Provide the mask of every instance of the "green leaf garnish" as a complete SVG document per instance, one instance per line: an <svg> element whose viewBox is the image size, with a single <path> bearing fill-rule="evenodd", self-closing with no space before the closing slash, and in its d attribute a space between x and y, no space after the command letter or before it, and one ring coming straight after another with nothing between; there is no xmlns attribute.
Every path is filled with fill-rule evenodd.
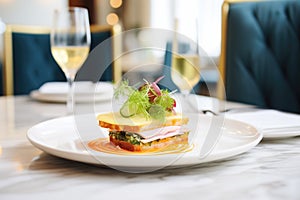
<svg viewBox="0 0 300 200"><path fill-rule="evenodd" d="M164 109L169 109L173 108L174 100L174 99L170 97L169 92L166 90L162 90L161 93L162 91L162 95L158 97L157 96L156 103L157 104L161 105Z"/></svg>
<svg viewBox="0 0 300 200"><path fill-rule="evenodd" d="M150 103L148 99L147 93L146 93L142 91L135 90L129 97L125 104L124 104L127 108L129 110L130 116L138 114L142 114L146 117L150 117L148 115L147 109L150 107Z"/></svg>
<svg viewBox="0 0 300 200"><path fill-rule="evenodd" d="M128 80L124 80L122 81L121 81L117 88L115 88L114 92L114 96L117 100L118 99L122 97L127 97L129 96L135 91L133 87L131 86L129 86L129 84Z"/></svg>
<svg viewBox="0 0 300 200"><path fill-rule="evenodd" d="M174 108L176 104L174 99L170 95L170 93L166 90L160 90L156 84L158 82L150 83L147 81L141 86L137 89L132 86L129 86L128 81L122 81L119 86L115 89L114 96L116 99L121 98L127 98L127 99L122 106L120 110L120 113L122 116L127 118L136 115L141 115L146 118L152 118L156 120L161 120L162 122L165 118L167 112L174 112L173 108ZM157 79L160 80L161 78Z"/></svg>
<svg viewBox="0 0 300 200"><path fill-rule="evenodd" d="M150 116L154 119L156 120L163 121L165 120L165 114L166 116L165 108L164 108L160 105L156 104L158 105L151 105L148 112L149 112Z"/></svg>

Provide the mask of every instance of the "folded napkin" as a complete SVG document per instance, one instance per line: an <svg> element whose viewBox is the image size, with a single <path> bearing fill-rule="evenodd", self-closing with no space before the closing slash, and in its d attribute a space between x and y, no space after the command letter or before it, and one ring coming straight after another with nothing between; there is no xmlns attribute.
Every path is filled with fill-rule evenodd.
<svg viewBox="0 0 300 200"><path fill-rule="evenodd" d="M264 138L280 138L296 136L300 136L300 115L288 113L283 112L275 110L253 110L255 111L240 113L226 113L226 118L232 119L244 122L249 124L255 127L263 133Z"/></svg>
<svg viewBox="0 0 300 200"><path fill-rule="evenodd" d="M83 82L74 82L75 93L78 94L83 94L106 93L106 92L110 93L113 89L113 87L111 83L105 82L99 82L95 84L96 83L85 81L81 81ZM47 82L40 87L38 91L42 94L67 94L68 90L68 83L66 82Z"/></svg>

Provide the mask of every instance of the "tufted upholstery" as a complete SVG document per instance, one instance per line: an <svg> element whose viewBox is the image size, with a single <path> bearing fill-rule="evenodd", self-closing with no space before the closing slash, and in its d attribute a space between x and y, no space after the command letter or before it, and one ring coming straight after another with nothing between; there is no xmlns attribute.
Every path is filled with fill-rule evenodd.
<svg viewBox="0 0 300 200"><path fill-rule="evenodd" d="M231 3L225 2L223 6L223 13L228 8L227 22L225 37L223 32L223 38L227 41L223 43L221 57L225 70L225 87L227 100L247 103L256 105L265 108L272 108L292 112L300 113L300 1L267 1L263 2L247 2Z"/></svg>

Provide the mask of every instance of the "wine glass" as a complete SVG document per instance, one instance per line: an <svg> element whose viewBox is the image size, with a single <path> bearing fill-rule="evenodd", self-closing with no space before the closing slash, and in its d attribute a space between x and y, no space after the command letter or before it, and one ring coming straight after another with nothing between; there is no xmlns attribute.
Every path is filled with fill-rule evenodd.
<svg viewBox="0 0 300 200"><path fill-rule="evenodd" d="M86 59L89 53L91 38L89 21L88 14L88 10L84 8L75 7L71 7L64 10L57 10L54 12L53 25L51 33L51 51L54 58L64 73L66 77L68 84L67 107L67 113L72 114L74 105L73 96L73 83L77 72L80 68Z"/></svg>
<svg viewBox="0 0 300 200"><path fill-rule="evenodd" d="M172 49L172 54L171 77L174 83L179 89L183 97L184 101L190 104L188 97L193 88L200 80L200 59L198 43L198 31L197 20L194 20L194 23L188 24L189 23L179 22L176 18L175 23L175 28ZM191 34L187 35L189 36L184 35L184 30ZM182 24L187 25L191 25L189 26L181 27Z"/></svg>

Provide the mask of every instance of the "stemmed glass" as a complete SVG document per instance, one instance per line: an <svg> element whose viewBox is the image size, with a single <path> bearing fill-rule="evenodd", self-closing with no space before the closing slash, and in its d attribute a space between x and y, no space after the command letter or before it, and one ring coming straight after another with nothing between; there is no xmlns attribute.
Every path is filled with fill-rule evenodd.
<svg viewBox="0 0 300 200"><path fill-rule="evenodd" d="M67 114L72 114L74 105L73 96L73 83L77 72L80 68L86 59L89 53L91 38L89 21L88 14L88 10L84 8L75 7L71 7L64 10L59 11L57 10L54 12L53 25L51 33L51 51L54 58L64 73L66 77L68 83L67 110Z"/></svg>
<svg viewBox="0 0 300 200"><path fill-rule="evenodd" d="M181 25L186 23L182 22L180 23L176 18L175 23L175 28L172 49L172 54L171 77L176 86L179 88L185 102L190 104L188 97L194 86L199 82L200 78L200 59L198 43L198 32L197 19L192 23L190 27L186 26L185 30L192 34L188 36L182 35Z"/></svg>

